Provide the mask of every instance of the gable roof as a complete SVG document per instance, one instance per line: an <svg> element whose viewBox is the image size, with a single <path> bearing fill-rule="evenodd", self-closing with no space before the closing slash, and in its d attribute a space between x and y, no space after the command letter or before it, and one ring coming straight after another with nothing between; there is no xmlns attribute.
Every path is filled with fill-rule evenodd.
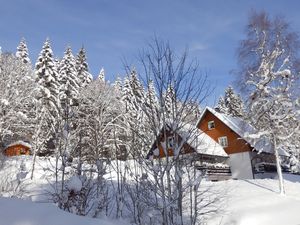
<svg viewBox="0 0 300 225"><path fill-rule="evenodd" d="M221 145L213 140L210 136L193 125L189 124L185 124L177 133L193 148L194 148L197 153L201 154L212 155L217 156L228 157L227 153L226 153Z"/></svg>
<svg viewBox="0 0 300 225"><path fill-rule="evenodd" d="M4 150L10 147L18 145L22 145L28 148L31 148L31 145L29 143L22 141L18 141L14 142L6 146Z"/></svg>
<svg viewBox="0 0 300 225"><path fill-rule="evenodd" d="M228 157L227 153L224 151L223 147L216 142L209 136L204 132L199 129L194 125L192 124L177 125L177 128L173 131L181 137L183 142L188 144L191 147L198 153L200 154L211 155L215 156ZM147 159L151 154L154 154L154 150L157 148L153 142L152 148L147 155ZM172 130L172 126L168 124L166 124L166 129L168 130ZM160 131L160 135L162 133L163 127ZM162 145L165 145L165 142L161 142Z"/></svg>
<svg viewBox="0 0 300 225"><path fill-rule="evenodd" d="M259 152L274 153L272 146L272 145L268 139L263 137L258 139L251 138L250 139L249 134L253 134L257 133L256 129L248 123L240 118L238 117L234 117L220 113L209 107L206 107L200 116L199 120L197 124L197 128L203 118L206 113L206 112L210 112L220 120L228 127L232 130L248 143L255 149ZM285 150L281 149L279 149L279 154L283 156L289 156L289 155Z"/></svg>

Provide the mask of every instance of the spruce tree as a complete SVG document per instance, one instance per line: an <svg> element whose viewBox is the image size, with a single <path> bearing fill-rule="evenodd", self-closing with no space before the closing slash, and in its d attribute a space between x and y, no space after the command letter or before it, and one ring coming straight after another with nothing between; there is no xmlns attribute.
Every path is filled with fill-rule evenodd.
<svg viewBox="0 0 300 225"><path fill-rule="evenodd" d="M98 80L104 83L105 81L105 73L104 68L101 68L101 69L98 76Z"/></svg>
<svg viewBox="0 0 300 225"><path fill-rule="evenodd" d="M79 51L76 58L76 64L77 76L79 80L79 83L80 87L84 87L88 85L93 79L92 75L89 73L88 64L87 62L85 49L82 47Z"/></svg>
<svg viewBox="0 0 300 225"><path fill-rule="evenodd" d="M58 79L58 75L56 65L53 57L53 53L51 48L50 41L47 39L40 53L35 66L36 80L39 90L39 98L42 102L42 105L46 107L54 116L58 111L59 104L58 93L58 85L59 87Z"/></svg>
<svg viewBox="0 0 300 225"><path fill-rule="evenodd" d="M229 113L227 111L227 109L225 103L224 97L222 96L220 96L216 107L214 108L219 112L225 114Z"/></svg>
<svg viewBox="0 0 300 225"><path fill-rule="evenodd" d="M36 96L37 102L36 108L37 108L36 128L36 132L34 136L35 148L35 154L39 154L46 155L51 153L48 147L50 140L53 140L55 135L57 131L57 120L59 113L58 82L58 75L56 65L53 57L53 53L50 45L50 41L47 39L43 46L36 63L35 67L35 71L37 88L37 92Z"/></svg>
<svg viewBox="0 0 300 225"><path fill-rule="evenodd" d="M224 103L225 101L225 106L227 109L227 114L228 114L234 117L242 117L244 114L244 105L242 100L240 96L236 94L231 86L230 86L225 90Z"/></svg>
<svg viewBox="0 0 300 225"><path fill-rule="evenodd" d="M76 69L76 63L70 47L68 47L65 52L64 56L60 64L59 75L59 81L60 85L59 92L60 100L62 109L66 109L68 106L72 106L77 104L78 96L80 85L80 80L78 77L78 73Z"/></svg>
<svg viewBox="0 0 300 225"><path fill-rule="evenodd" d="M234 92L234 89L230 86L227 88L226 88L224 97L221 96L219 99L217 106L215 107L219 112L235 117L243 117L244 115L244 105L242 100L240 96Z"/></svg>
<svg viewBox="0 0 300 225"><path fill-rule="evenodd" d="M22 38L17 48L16 57L20 59L24 64L29 64L30 66L31 62L29 56L28 50L25 39L23 38Z"/></svg>

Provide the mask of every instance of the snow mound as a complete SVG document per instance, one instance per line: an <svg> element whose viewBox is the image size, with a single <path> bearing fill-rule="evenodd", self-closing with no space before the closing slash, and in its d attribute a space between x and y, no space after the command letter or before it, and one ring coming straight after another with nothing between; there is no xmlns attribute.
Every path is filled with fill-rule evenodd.
<svg viewBox="0 0 300 225"><path fill-rule="evenodd" d="M74 176L69 179L71 180L69 180L67 185L69 190L74 190L72 191L79 192L82 188L82 183L78 176Z"/></svg>
<svg viewBox="0 0 300 225"><path fill-rule="evenodd" d="M126 225L125 221L110 220L105 218L101 219L97 219L86 217L78 216L74 214L68 213L59 209L55 205L46 203L35 203L27 200L23 200L10 198L0 198L0 225L54 225L100 225Z"/></svg>

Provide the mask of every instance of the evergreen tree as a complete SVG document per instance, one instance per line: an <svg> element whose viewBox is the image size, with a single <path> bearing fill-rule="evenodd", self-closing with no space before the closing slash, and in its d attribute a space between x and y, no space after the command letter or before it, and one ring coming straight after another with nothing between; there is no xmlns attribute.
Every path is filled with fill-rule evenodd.
<svg viewBox="0 0 300 225"><path fill-rule="evenodd" d="M16 57L20 59L24 64L29 64L30 66L31 62L29 56L28 50L25 39L23 37L20 42L18 47L17 48Z"/></svg>
<svg viewBox="0 0 300 225"><path fill-rule="evenodd" d="M0 54L0 144L9 144L20 139L30 142L34 131L35 114L34 99L34 93L35 85L33 77L33 70L29 67L24 67L24 64L14 55L10 53Z"/></svg>
<svg viewBox="0 0 300 225"><path fill-rule="evenodd" d="M132 93L134 97L132 100L132 102L136 111L139 112L141 112L141 110L145 97L144 89L143 86L138 78L138 77L137 73L135 69L134 69L131 71L129 83L131 88Z"/></svg>
<svg viewBox="0 0 300 225"><path fill-rule="evenodd" d="M134 96L131 88L130 82L128 78L129 77L125 77L122 89L122 99L121 97L123 104L124 102L125 110L126 112L130 112L134 111L133 101L132 101Z"/></svg>
<svg viewBox="0 0 300 225"><path fill-rule="evenodd" d="M101 69L98 76L98 80L104 83L105 81L105 73L104 68L101 68Z"/></svg>
<svg viewBox="0 0 300 225"><path fill-rule="evenodd" d="M113 84L113 86L116 92L118 92L120 94L122 91L122 81L120 77L118 76Z"/></svg>
<svg viewBox="0 0 300 225"><path fill-rule="evenodd" d="M224 114L228 114L227 109L225 103L224 97L222 96L221 95L218 101L217 106L214 108L219 112Z"/></svg>
<svg viewBox="0 0 300 225"><path fill-rule="evenodd" d="M59 87L58 79L58 75L56 65L53 58L53 53L50 45L50 41L47 39L37 60L35 67L36 79L37 84L38 82L39 93L38 98L42 101L42 105L48 108L50 112L54 115L58 112L59 103L58 94L58 85Z"/></svg>
<svg viewBox="0 0 300 225"><path fill-rule="evenodd" d="M244 105L242 100L240 96L236 94L231 86L227 87L229 88L226 88L224 97L221 96L219 99L217 106L215 107L219 112L235 117L243 117L244 113Z"/></svg>
<svg viewBox="0 0 300 225"><path fill-rule="evenodd" d="M174 113L175 108L174 108L176 104L176 98L175 91L172 85L169 85L167 88L163 98L162 99L164 108L167 116L171 118L173 115L173 111Z"/></svg>
<svg viewBox="0 0 300 225"><path fill-rule="evenodd" d="M84 87L88 85L93 79L92 75L89 73L88 64L87 62L85 49L82 47L79 51L76 58L76 69L78 74L77 76L79 80L79 83L80 87Z"/></svg>
<svg viewBox="0 0 300 225"><path fill-rule="evenodd" d="M37 110L37 127L35 136L35 153L42 154L49 154L48 143L54 136L57 131L57 120L59 113L58 82L58 75L56 65L53 57L53 53L50 45L50 41L47 39L43 46L36 63L35 68L36 79L37 87L37 96L36 94L37 104L36 106Z"/></svg>
<svg viewBox="0 0 300 225"><path fill-rule="evenodd" d="M60 84L59 93L60 98L61 106L63 110L69 110L67 109L69 106L73 106L77 104L78 96L80 85L80 81L78 77L78 73L76 69L76 63L70 47L68 47L65 52L64 56L60 64L59 75L59 80Z"/></svg>

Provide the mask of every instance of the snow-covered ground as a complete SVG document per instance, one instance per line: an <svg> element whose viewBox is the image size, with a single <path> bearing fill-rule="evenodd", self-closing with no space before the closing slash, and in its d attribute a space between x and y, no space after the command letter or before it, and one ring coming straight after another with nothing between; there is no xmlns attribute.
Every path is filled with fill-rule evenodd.
<svg viewBox="0 0 300 225"><path fill-rule="evenodd" d="M28 200L24 200L12 198L0 198L0 225L100 225L128 225L124 220L120 221L103 218L99 219L98 217L97 219L86 217L78 216L74 214L69 213L59 209L55 205L47 203L35 203Z"/></svg>
<svg viewBox="0 0 300 225"><path fill-rule="evenodd" d="M207 225L258 225L262 224L283 225L300 225L300 176L286 176L285 184L286 190L286 195L282 196L278 194L278 181L269 179L245 180L231 180L219 182L211 182L203 181L201 187L204 195L218 200L209 207L214 212L208 216L205 221ZM83 217L62 211L48 200L47 193L51 192L51 182L54 178L51 164L54 162L47 159L38 159L33 181L29 179L30 175L31 157L25 157L9 158L0 170L0 212L0 225L50 225L69 224L76 225L103 224L101 225L119 224L126 225L131 223L125 220L120 221L102 216L98 218ZM22 183L18 186L18 177L22 179ZM26 168L21 169L21 164ZM20 163L23 159L24 163Z"/></svg>
<svg viewBox="0 0 300 225"><path fill-rule="evenodd" d="M294 183L285 179L286 195L282 196L278 194L278 181L269 179L245 180L246 181L238 180L231 180L215 183L213 188L217 190L227 190L227 194L224 196L223 205L220 211L210 217L206 224L213 225L221 224L226 225L264 225L268 224L273 225L300 225L300 183L295 181L296 179L300 180L300 177L293 177L285 177L294 180Z"/></svg>

